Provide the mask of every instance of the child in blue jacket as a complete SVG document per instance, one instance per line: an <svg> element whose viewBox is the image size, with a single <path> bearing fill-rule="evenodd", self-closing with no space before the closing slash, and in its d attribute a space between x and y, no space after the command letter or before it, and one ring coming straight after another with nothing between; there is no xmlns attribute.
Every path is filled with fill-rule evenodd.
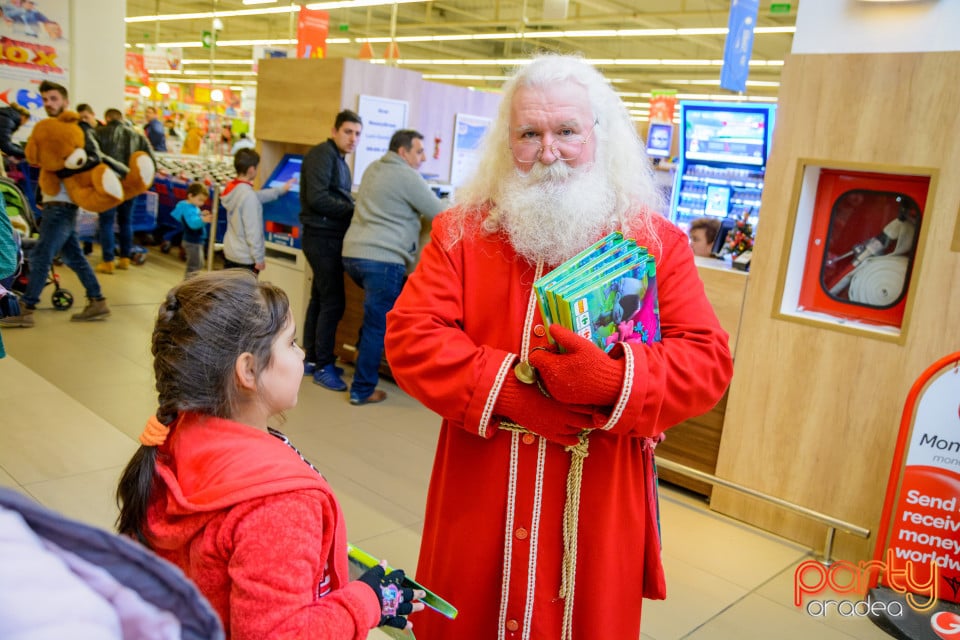
<svg viewBox="0 0 960 640"><path fill-rule="evenodd" d="M203 268L203 250L206 238L206 223L211 222L211 215L209 211L199 209L207 200L209 195L207 186L200 182L194 182L188 187L186 199L178 202L176 206L171 213L171 217L183 226L183 236L182 245L186 253L187 260L185 279Z"/></svg>

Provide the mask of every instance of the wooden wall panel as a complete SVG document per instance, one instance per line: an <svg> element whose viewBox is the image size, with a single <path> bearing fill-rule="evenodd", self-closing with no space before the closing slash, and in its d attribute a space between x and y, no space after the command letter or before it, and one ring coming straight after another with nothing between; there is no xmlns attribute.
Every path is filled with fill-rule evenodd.
<svg viewBox="0 0 960 640"><path fill-rule="evenodd" d="M719 319L721 327L729 334L729 345L731 353L735 353L748 276L746 272L738 271L724 266L722 262L709 258L696 258L700 277L703 282L706 295Z"/></svg>
<svg viewBox="0 0 960 640"><path fill-rule="evenodd" d="M259 140L313 145L322 142L328 138L337 113L341 110L344 67L344 59L264 59L259 61L256 119L256 132Z"/></svg>
<svg viewBox="0 0 960 640"><path fill-rule="evenodd" d="M950 251L960 198L960 110L960 83L956 83L960 52L904 54L804 55L788 57L783 73L777 122L762 204L762 223L758 229L737 348L737 356L718 460L717 475L877 531L903 403L914 379L932 362L956 349L960 336L960 254ZM794 187L800 158L819 158L826 167L831 161L935 168L942 178L933 182L924 217L909 318L902 344L836 331L773 317L781 263L789 249L791 208L795 203ZM812 546L822 546L825 528L719 488L713 493L712 508ZM875 543L839 533L835 549L840 558L865 559Z"/></svg>

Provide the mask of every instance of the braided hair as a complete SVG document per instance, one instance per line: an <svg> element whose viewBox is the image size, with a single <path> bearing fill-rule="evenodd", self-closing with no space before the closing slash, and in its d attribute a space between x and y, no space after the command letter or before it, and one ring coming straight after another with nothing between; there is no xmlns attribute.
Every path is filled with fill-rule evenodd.
<svg viewBox="0 0 960 640"><path fill-rule="evenodd" d="M198 274L171 289L160 307L152 337L152 350L158 400L157 419L165 425L173 426L181 412L189 411L227 419L238 406L239 392L234 371L237 358L245 352L254 355L257 376L269 365L272 343L287 321L290 303L282 290L268 283L261 283L247 270L230 270ZM155 466L158 455L165 455L152 446L141 446L130 460L121 477L116 494L120 512L117 522L117 532L134 537L149 547L145 532L147 508L155 481Z"/></svg>

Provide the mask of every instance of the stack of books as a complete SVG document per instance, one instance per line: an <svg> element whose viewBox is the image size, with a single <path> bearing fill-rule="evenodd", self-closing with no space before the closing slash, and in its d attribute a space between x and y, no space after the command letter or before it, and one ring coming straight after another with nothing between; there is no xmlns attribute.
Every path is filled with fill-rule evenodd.
<svg viewBox="0 0 960 640"><path fill-rule="evenodd" d="M620 232L613 232L534 282L534 287L542 317L547 326L557 323L592 341L605 351L609 351L618 342L640 342L649 344L660 340L660 327L654 259L645 247L638 246L634 240L624 238Z"/></svg>

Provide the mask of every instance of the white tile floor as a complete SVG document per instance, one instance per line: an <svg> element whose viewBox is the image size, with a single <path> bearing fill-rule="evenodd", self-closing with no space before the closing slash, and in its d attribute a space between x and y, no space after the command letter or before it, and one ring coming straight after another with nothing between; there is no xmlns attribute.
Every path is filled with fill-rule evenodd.
<svg viewBox="0 0 960 640"><path fill-rule="evenodd" d="M100 278L113 313L105 323L69 323L69 314L51 310L48 287L34 328L3 330L9 356L0 362L0 400L4 411L0 428L0 485L10 486L73 518L110 529L116 516L113 494L118 475L136 446L135 439L155 405L148 341L157 303L182 274L183 264L173 258L154 252L144 266ZM664 485L661 503L668 600L644 603L643 638L648 640L773 638L782 639L878 639L888 637L866 620L835 617L821 621L792 606L793 571L809 550L709 511L700 498ZM345 511L351 541L399 566L414 569L418 552L424 504L439 419L390 383L382 384L390 396L383 404L352 408L346 396L315 387L305 378L298 405L281 428L329 478ZM77 296L76 311L83 306L82 289L70 270L61 267L62 282ZM406 463L383 468L384 461L400 459ZM375 631L370 639L386 637Z"/></svg>

